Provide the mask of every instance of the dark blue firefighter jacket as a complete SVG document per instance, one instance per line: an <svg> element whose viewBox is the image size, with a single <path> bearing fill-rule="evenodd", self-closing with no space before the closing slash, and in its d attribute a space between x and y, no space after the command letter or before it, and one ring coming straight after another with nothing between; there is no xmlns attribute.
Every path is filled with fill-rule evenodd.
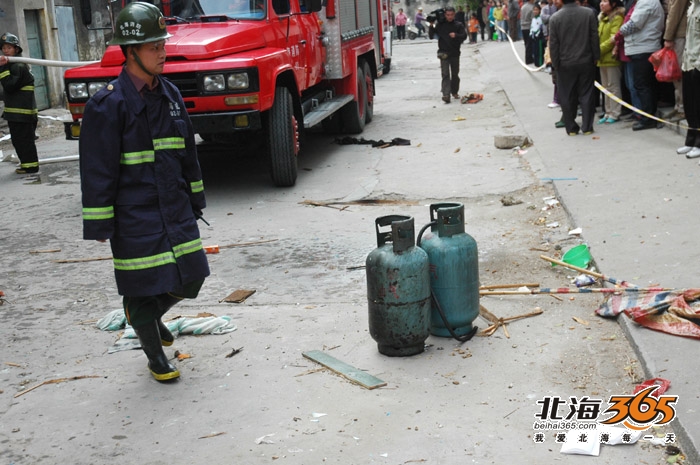
<svg viewBox="0 0 700 465"><path fill-rule="evenodd" d="M193 129L180 94L173 84L159 76L160 84L152 91L140 96L126 71L122 70L120 76L90 99L85 107L80 140L80 166L83 210L83 238L89 240L110 239L116 279L119 294L129 296L150 296L178 290L183 285L210 275L202 244L194 211L200 212L206 205L201 172L197 157Z"/></svg>

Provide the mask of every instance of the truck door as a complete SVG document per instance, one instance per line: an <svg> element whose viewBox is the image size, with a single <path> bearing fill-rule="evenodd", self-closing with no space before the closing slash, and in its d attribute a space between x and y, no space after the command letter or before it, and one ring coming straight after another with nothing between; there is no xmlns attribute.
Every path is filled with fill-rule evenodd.
<svg viewBox="0 0 700 465"><path fill-rule="evenodd" d="M323 66L325 49L321 45L321 29L317 14L309 11L306 7L306 0L298 0L299 8L299 14L298 18L301 29L304 42L302 52L305 56L306 76L306 86L310 87L321 81L323 77Z"/></svg>
<svg viewBox="0 0 700 465"><path fill-rule="evenodd" d="M307 62L305 48L306 42L306 38L303 33L303 26L300 26L299 15L294 11L292 7L298 8L298 0L272 0L271 3L274 11L278 18L279 24L278 33L284 42L283 45L289 53L292 65L300 91L306 90L307 82L306 72Z"/></svg>

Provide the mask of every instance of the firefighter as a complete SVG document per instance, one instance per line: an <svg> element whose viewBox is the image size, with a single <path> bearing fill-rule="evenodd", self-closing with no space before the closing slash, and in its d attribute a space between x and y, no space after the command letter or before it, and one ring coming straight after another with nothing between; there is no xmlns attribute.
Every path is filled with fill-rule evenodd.
<svg viewBox="0 0 700 465"><path fill-rule="evenodd" d="M2 117L7 120L11 136L12 143L20 160L20 167L15 170L17 174L37 173L39 169L38 156L35 142L38 113L34 92L34 78L26 64L22 63L11 62L8 57L21 56L22 50L17 36L8 32L0 36L0 45L3 54L0 58L0 83L4 90L4 99L5 107Z"/></svg>
<svg viewBox="0 0 700 465"><path fill-rule="evenodd" d="M161 76L166 57L164 46L168 37L164 17L156 6L142 2L127 4L118 16L112 45L120 45L126 59L121 75L87 101L79 145L84 240L110 241L118 293L122 295L125 315L137 334L148 360L148 367L155 380L166 381L178 378L181 373L167 360L162 347L172 345L174 338L162 321L162 317L171 307L184 298L196 298L209 270L197 224L205 204L202 176L197 157L193 129L180 93L170 81Z"/></svg>

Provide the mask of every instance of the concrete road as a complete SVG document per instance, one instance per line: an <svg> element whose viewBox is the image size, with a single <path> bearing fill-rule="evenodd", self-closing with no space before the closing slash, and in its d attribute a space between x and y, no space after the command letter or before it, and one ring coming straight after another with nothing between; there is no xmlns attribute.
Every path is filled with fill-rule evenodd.
<svg viewBox="0 0 700 465"><path fill-rule="evenodd" d="M378 80L374 120L361 136L368 139L410 138L411 145L381 149L363 145L337 145L332 135L309 134L295 188L275 189L254 149L200 147L208 204L205 215L211 226L201 228L205 245L259 244L227 248L209 257L212 273L198 299L178 305L168 316L194 316L202 312L231 316L238 330L225 335L180 336L166 354L177 350L192 357L177 362L183 377L176 384L160 385L147 373L145 356L138 350L107 353L120 334L97 330L94 322L120 306L109 259L57 264L60 259L94 259L111 255L107 245L81 240L79 175L76 162L42 165L40 177L18 177L11 162L0 164L1 206L6 219L0 225L0 286L8 301L0 307L0 337L4 340L0 372L0 461L17 464L216 463L362 464L367 463L499 464L588 463L666 463L665 448L643 439L632 445L602 445L599 457L562 454L558 434L571 428L534 429L545 399L562 398L559 414L568 414L578 401L630 394L637 383L652 375L672 379L672 393L680 395L676 425L690 425L697 400L679 360L693 342L629 327L631 346L618 323L593 315L602 298L589 294L482 297L481 303L499 317L518 316L540 307L545 313L508 324L508 329L464 343L430 336L424 353L403 359L381 356L368 331L364 259L376 247L375 218L389 214L413 215L417 229L429 221L428 205L442 200L465 203L466 230L478 241L481 284L539 283L543 287L566 287L574 273L539 260L540 253L554 254L586 240L603 272L641 284L690 285L685 259L667 259L674 248L692 254L687 247L672 247L667 221L689 219L669 213L690 200L682 195L694 167L672 154L681 139L669 130L634 135L621 124L599 139L566 137L552 128L557 113L547 109L550 76L522 71L503 43L464 47L462 92L483 92L485 100L475 105L441 103L435 42L421 40L396 44L391 73ZM318 349L387 382L387 386L369 391L305 359L301 353ZM623 182L647 187L661 172L624 159L641 156L653 145L660 152L644 156L664 170L686 168L683 186L665 175L666 191L651 208L643 199L648 192L623 188ZM493 137L504 134L527 134L536 144L522 151L494 149ZM40 142L41 158L75 154L77 145L59 138ZM229 304L220 301L237 288L256 290L243 304ZM552 185L542 177L575 177L581 180ZM548 208L543 199L557 194L562 205ZM652 434L663 437L673 430L660 426ZM680 444L685 454L694 453L691 441ZM599 430L586 430L591 441L599 437ZM502 201L508 195L517 205L505 207ZM583 237L567 234L582 225ZM654 234L635 223L656 226ZM476 322L483 330L489 323L480 318Z"/></svg>

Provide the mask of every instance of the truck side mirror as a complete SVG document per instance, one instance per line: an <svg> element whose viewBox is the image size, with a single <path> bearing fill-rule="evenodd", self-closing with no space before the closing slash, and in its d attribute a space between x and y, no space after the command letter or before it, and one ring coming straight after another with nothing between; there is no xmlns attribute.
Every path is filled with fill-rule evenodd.
<svg viewBox="0 0 700 465"><path fill-rule="evenodd" d="M323 0L307 0L309 11L313 12L317 12L321 10L322 6Z"/></svg>

